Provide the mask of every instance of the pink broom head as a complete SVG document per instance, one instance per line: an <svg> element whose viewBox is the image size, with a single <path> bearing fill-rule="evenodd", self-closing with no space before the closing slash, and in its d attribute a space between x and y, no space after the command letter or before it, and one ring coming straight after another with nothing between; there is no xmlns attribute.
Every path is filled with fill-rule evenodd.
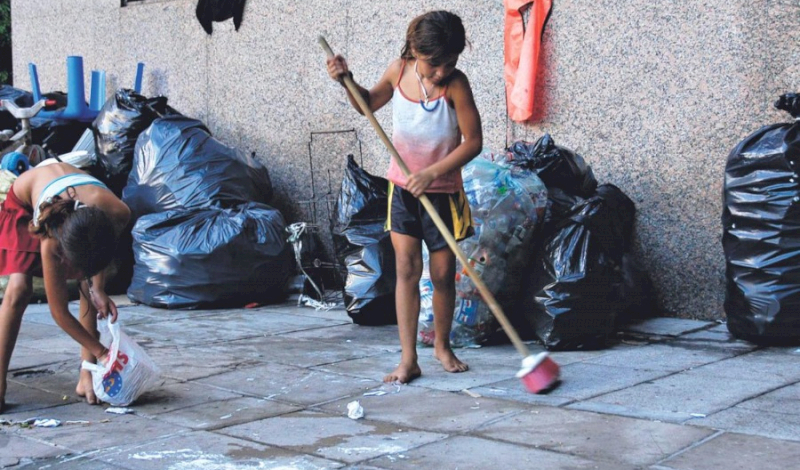
<svg viewBox="0 0 800 470"><path fill-rule="evenodd" d="M559 380L560 373L558 364L550 358L548 352L543 352L536 355L527 356L522 362L522 369L515 375L521 379L527 390L533 393L540 393L548 391L554 387Z"/></svg>

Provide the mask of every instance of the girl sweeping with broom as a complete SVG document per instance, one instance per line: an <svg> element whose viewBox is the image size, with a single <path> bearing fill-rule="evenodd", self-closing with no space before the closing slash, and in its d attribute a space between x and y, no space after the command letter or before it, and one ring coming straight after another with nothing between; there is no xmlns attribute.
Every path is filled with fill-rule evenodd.
<svg viewBox="0 0 800 470"><path fill-rule="evenodd" d="M356 87L373 112L391 101L393 110L393 143L412 173L407 179L393 159L387 177L390 182L387 228L391 230L391 238L395 253L397 270L396 307L402 353L399 367L384 377L384 382L407 383L421 375L416 350L417 325L420 306L419 282L422 271L421 241L425 242L430 254L430 273L434 289L433 302L435 335L434 354L447 372L464 372L469 367L457 358L451 348L449 339L455 304L455 256L417 198L425 193L456 239L461 240L472 234L472 223L460 173L461 168L480 153L483 144L481 122L468 79L455 65L466 44L464 27L458 15L445 11L433 11L414 18L409 25L400 58L393 61L372 89ZM350 74L345 59L338 55L327 61L328 73L333 79L341 82L344 75ZM362 112L348 89L348 96L353 108Z"/></svg>
<svg viewBox="0 0 800 470"><path fill-rule="evenodd" d="M103 361L108 351L97 338L97 317L110 317L112 322L117 318L117 308L105 293L103 271L114 256L117 236L126 225L130 216L129 208L98 180L66 163L57 163L23 172L14 182L0 208L0 275L10 275L0 309L0 413L5 406L6 380L11 357L21 325L22 317L32 294L32 276L42 276L51 313L56 323L82 346L81 358L90 362ZM73 317L68 309L67 279L81 279L79 320ZM89 371L81 370L76 392L90 404L99 403L92 388L92 378Z"/></svg>

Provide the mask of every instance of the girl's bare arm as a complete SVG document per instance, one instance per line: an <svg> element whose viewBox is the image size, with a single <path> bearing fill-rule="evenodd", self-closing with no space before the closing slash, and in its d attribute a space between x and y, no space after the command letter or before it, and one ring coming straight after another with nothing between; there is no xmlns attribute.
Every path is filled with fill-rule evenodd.
<svg viewBox="0 0 800 470"><path fill-rule="evenodd" d="M58 255L58 243L52 238L42 240L41 249L45 290L52 317L56 323L60 327L71 337L98 358L107 353L106 349L100 342L84 329L77 319L73 317L68 308L69 301L66 278L60 268L60 261Z"/></svg>

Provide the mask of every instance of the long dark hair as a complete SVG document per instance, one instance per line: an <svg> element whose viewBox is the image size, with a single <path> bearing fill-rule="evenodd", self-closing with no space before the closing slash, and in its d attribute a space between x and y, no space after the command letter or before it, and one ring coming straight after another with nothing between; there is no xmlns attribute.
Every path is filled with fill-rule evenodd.
<svg viewBox="0 0 800 470"><path fill-rule="evenodd" d="M412 19L407 29L406 40L401 52L401 58L408 59L413 59L412 49L425 57L434 66L440 65L449 59L460 54L464 49L467 43L463 23L459 16L447 11L431 11Z"/></svg>
<svg viewBox="0 0 800 470"><path fill-rule="evenodd" d="M73 268L81 271L82 275L88 278L98 273L107 267L113 258L116 246L116 236L114 227L108 215L99 208L83 205L74 198L74 188L67 188L68 196L71 190L72 198L54 197L52 201L42 203L37 227L32 220L28 231L41 238L53 238L58 241L61 254Z"/></svg>

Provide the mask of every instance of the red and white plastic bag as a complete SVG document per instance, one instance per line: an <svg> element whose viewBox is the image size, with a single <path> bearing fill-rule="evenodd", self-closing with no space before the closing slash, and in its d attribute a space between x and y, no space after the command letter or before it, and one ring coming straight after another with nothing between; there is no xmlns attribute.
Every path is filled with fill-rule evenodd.
<svg viewBox="0 0 800 470"><path fill-rule="evenodd" d="M107 331L101 331L101 343L109 349L108 359L104 365L83 361L82 368L88 370L92 373L94 393L102 401L117 406L126 406L133 402L143 393L155 386L160 381L160 372L157 366L141 347L121 330L119 323L113 323L106 321Z"/></svg>

